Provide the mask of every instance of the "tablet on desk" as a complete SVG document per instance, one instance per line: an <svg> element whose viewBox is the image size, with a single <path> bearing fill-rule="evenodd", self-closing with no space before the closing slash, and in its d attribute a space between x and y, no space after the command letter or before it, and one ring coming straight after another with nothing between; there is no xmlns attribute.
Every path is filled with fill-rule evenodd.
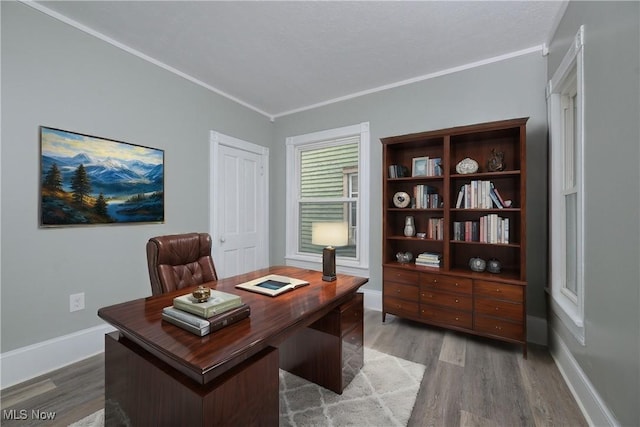
<svg viewBox="0 0 640 427"><path fill-rule="evenodd" d="M302 280L279 275L270 275L239 284L234 287L271 296L276 296L299 287L304 286L309 284L309 282Z"/></svg>

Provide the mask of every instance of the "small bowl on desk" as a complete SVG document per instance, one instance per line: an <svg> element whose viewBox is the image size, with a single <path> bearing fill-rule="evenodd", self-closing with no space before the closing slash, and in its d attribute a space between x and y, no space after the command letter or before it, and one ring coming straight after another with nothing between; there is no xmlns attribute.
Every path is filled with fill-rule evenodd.
<svg viewBox="0 0 640 427"><path fill-rule="evenodd" d="M205 302L210 298L211 292L210 288L200 285L199 287L192 292L192 295L196 300L199 303Z"/></svg>

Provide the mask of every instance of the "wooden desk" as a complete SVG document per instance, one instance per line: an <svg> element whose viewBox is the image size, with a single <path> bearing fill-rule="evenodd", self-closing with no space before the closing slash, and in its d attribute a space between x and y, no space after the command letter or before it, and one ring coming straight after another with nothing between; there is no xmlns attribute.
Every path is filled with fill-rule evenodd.
<svg viewBox="0 0 640 427"><path fill-rule="evenodd" d="M368 281L364 278L342 275L335 282L322 282L320 272L289 267L272 267L209 283L209 287L240 295L251 308L251 317L204 337L197 336L161 320L162 308L172 305L173 297L190 292L194 288L186 288L172 293L130 301L99 309L98 315L119 330L105 336L105 425L208 425L277 425L279 412L278 393L278 370L281 359L286 369L340 392L345 385L340 354L342 340L323 340L324 344L312 355L299 349L308 342L308 331L343 335L342 325L353 329L353 319L342 321L340 315L357 300L362 307L361 294L356 299L356 291ZM274 298L233 288L237 284L269 274L278 274L307 280L311 284ZM362 312L358 325L362 331ZM328 380L326 372L334 372Z"/></svg>

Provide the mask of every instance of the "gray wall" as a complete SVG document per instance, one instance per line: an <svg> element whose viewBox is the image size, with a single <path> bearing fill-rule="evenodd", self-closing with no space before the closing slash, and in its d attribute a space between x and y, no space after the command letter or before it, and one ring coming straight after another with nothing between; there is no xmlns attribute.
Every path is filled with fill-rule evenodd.
<svg viewBox="0 0 640 427"><path fill-rule="evenodd" d="M99 307L151 294L146 266L145 243L153 235L209 229L208 173L209 131L214 130L266 146L273 140L273 125L267 118L149 63L17 2L2 2L2 134L1 181L2 185L1 312L2 353L101 324L96 314ZM157 148L165 149L165 224L38 229L39 125L50 126ZM69 294L85 292L86 310L69 313Z"/></svg>
<svg viewBox="0 0 640 427"><path fill-rule="evenodd" d="M528 314L542 318L546 316L544 289L546 282L547 242L546 235L547 119L545 95L546 71L546 60L540 52L527 55L364 96L324 107L279 118L275 121L275 141L271 157L271 196L271 236L285 235L284 192L280 190L285 187L285 141L286 137L369 121L371 136L371 156L369 160L371 169L370 256L370 280L366 288L381 290L381 243L382 205L381 195L382 175L382 146L379 138L488 121L530 116L527 126L527 145L528 189L527 195L528 255ZM285 254L284 240L272 240L270 251L272 263L283 263Z"/></svg>
<svg viewBox="0 0 640 427"><path fill-rule="evenodd" d="M640 269L640 232L638 214L640 210L639 190L640 138L639 122L640 116L640 2L570 2L550 46L548 77L553 75L580 26L585 25L584 70L585 92L585 182L585 323L586 345L580 345L554 316L552 328L561 338L615 418L622 425L640 425Z"/></svg>

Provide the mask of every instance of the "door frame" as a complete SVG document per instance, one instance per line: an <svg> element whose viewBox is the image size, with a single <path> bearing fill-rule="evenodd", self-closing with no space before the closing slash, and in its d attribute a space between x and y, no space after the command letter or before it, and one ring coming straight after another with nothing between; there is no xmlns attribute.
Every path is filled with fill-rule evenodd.
<svg viewBox="0 0 640 427"><path fill-rule="evenodd" d="M221 191L219 186L220 180L217 179L217 173L216 162L220 155L220 146L224 146L235 150L248 152L258 155L261 159L262 179L260 179L261 187L259 190L263 196L263 200L267 207L262 216L260 227L262 235L261 252L263 254L259 264L263 264L265 267L269 266L269 199L269 148L217 132L218 131L210 130L209 183L209 228L213 243L212 246L212 255L214 259L220 247L218 222L220 217L218 213L219 205L214 202L219 199Z"/></svg>

